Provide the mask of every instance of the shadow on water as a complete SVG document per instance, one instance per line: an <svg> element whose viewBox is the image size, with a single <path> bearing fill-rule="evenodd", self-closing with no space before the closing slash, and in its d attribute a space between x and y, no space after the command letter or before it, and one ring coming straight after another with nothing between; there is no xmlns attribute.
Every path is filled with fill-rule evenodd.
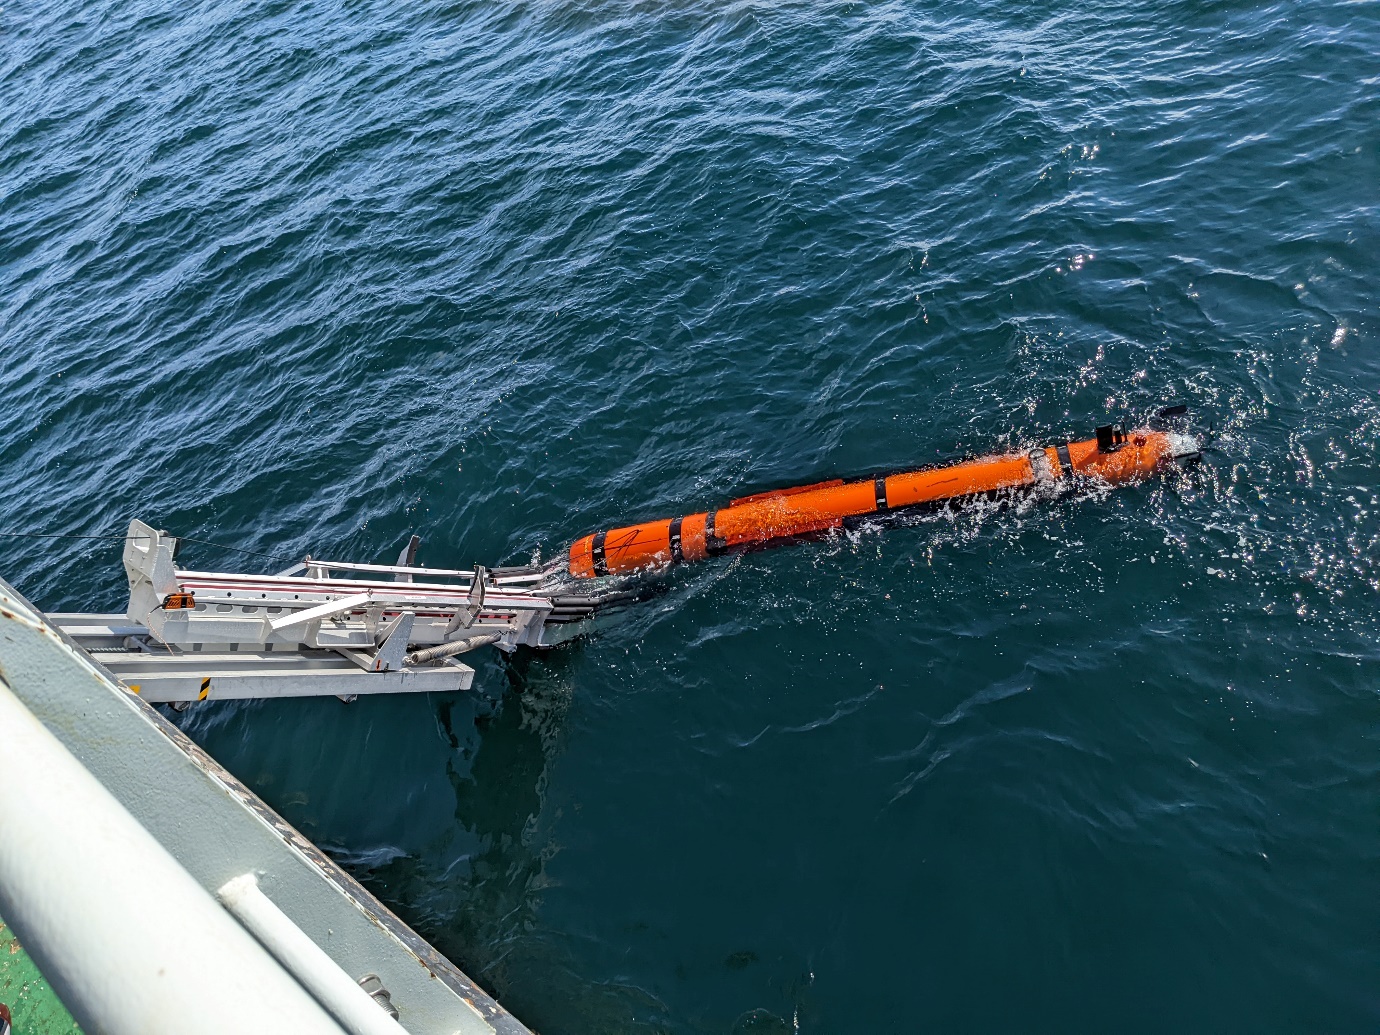
<svg viewBox="0 0 1380 1035"><path fill-rule="evenodd" d="M579 974L574 947L537 932L542 890L547 886L546 863L560 847L544 838L540 822L551 767L558 756L574 682L571 673L578 663L578 651L570 649L539 653L525 651L499 660L506 686L493 698L440 695L434 704L438 726L452 749L444 769L454 796L454 839L374 865L352 864L347 851L337 860L432 943L525 1022L541 1031L584 1030L591 1024L608 1031L652 1031L632 1018L663 1011L660 1004L635 988L613 986L595 990Z"/></svg>
<svg viewBox="0 0 1380 1035"><path fill-rule="evenodd" d="M569 662L559 658L521 657L501 660L508 684L501 694L491 698L439 694L434 705L438 724L452 749L444 768L453 793L456 846L400 856L377 866L356 867L354 874L392 907L410 916L415 925L447 955L467 965L475 979L501 983L502 946L511 932L524 928L534 912L533 893L541 877L542 855L532 847L532 828L541 810L547 767L554 752L568 695L561 677Z"/></svg>

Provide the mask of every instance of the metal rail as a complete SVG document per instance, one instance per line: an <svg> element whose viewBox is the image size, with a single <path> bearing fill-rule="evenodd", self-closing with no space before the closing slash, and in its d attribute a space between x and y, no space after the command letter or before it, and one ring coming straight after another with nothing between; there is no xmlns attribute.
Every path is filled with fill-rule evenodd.
<svg viewBox="0 0 1380 1035"><path fill-rule="evenodd" d="M262 891L253 873L234 878L217 890L216 897L303 986L336 1017L350 1035L405 1035L404 1030L361 985L352 980L324 951L295 925Z"/></svg>
<svg viewBox="0 0 1380 1035"><path fill-rule="evenodd" d="M239 1035L243 1032L342 1034L342 1029L305 990L227 913L34 716L0 678L0 728L4 758L0 780L0 911L83 1029L113 1035L151 1035L194 1031L208 1035Z"/></svg>
<svg viewBox="0 0 1380 1035"><path fill-rule="evenodd" d="M123 559L131 593L125 615L57 614L50 619L99 661L129 690L151 702L181 705L201 700L333 695L349 701L360 694L396 692L454 692L470 688L475 670L457 660L462 653L490 644L503 651L554 646L582 633L598 608L623 599L617 591L558 596L549 574L535 569L465 570L426 568L413 564L418 541L414 536L395 566L306 560L275 575L191 571L176 567L177 539L138 520L131 522Z"/></svg>

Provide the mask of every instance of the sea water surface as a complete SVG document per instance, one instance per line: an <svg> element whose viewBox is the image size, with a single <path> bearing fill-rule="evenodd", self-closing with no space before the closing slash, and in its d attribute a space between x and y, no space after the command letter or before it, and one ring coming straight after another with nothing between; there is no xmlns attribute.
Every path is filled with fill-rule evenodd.
<svg viewBox="0 0 1380 1035"><path fill-rule="evenodd" d="M1380 355L1380 4L1218 0L824 3L339 3L2 0L0 56L0 531L118 535L135 515L177 533L268 555L390 561L413 531L433 566L524 562L607 525L704 509L762 488L1062 440L1184 400L1214 441L1198 476L999 509L981 508L675 571L659 596L559 651L480 658L470 695L205 704L178 716L180 725L535 1029L555 1033L997 1032L1374 1032L1380 1023ZM123 607L118 541L0 539L0 573L46 609ZM204 569L276 570L272 559L189 543L182 561Z"/></svg>

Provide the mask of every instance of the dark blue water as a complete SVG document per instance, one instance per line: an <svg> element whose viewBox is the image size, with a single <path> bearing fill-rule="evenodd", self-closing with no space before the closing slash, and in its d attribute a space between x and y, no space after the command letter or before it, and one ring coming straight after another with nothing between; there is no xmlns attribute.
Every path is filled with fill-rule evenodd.
<svg viewBox="0 0 1380 1035"><path fill-rule="evenodd" d="M1380 5L1112 0L1108 4L560 5L4 2L0 32L0 529L101 534L138 515L175 532L271 554L389 561L414 530L431 565L524 562L607 524L702 509L754 489L1059 439L1181 399L1218 435L1199 478L998 511L973 511L676 572L665 594L570 648L478 663L471 696L198 706L178 721L531 1025L545 1032L1181 1031L1364 1032L1380 1025L1380 479L1375 454L1380 431ZM0 540L2 574L49 609L123 606L117 543ZM272 569L272 561L191 544L183 561L201 568Z"/></svg>

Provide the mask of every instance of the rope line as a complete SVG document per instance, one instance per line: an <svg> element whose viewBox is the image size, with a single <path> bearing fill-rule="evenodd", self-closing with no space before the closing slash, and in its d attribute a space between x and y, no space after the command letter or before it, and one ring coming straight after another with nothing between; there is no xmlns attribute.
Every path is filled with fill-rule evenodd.
<svg viewBox="0 0 1380 1035"><path fill-rule="evenodd" d="M14 532L0 532L0 537L57 539L100 540L147 540L152 537L110 534L100 535L49 533ZM260 557L280 562L290 559L279 555L271 555L260 552L190 537L173 537L182 542L188 542L211 546L216 548Z"/></svg>

